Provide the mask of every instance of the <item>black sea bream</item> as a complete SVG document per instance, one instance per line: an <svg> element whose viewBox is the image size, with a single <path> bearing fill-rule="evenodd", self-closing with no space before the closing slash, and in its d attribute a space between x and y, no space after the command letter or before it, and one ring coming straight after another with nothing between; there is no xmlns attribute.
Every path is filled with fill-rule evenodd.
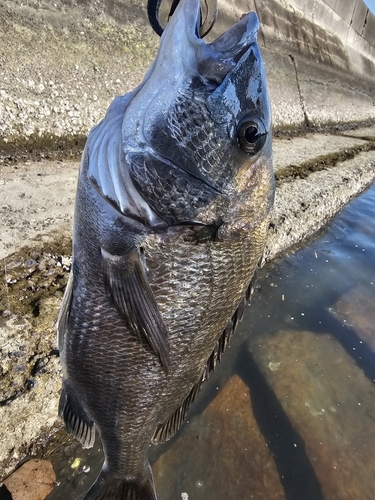
<svg viewBox="0 0 375 500"><path fill-rule="evenodd" d="M271 112L262 60L257 43L258 19L256 13L250 13L214 42L208 44L199 37L200 9L199 0L182 0L163 33L157 57L140 86L130 93L113 101L103 121L91 130L81 163L76 202L73 245L73 268L62 307L58 324L63 377L60 411L68 429L86 448L93 445L96 427L103 444L105 460L100 476L83 499L156 500L156 495L147 454L149 444L167 441L182 425L187 409L223 352L250 296L253 277L262 256L274 197L271 145Z"/></svg>

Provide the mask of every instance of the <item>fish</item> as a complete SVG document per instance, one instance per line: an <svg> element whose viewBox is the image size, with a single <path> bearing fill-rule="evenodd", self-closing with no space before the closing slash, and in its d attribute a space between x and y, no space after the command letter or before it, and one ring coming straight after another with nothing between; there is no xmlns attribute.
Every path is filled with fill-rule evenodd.
<svg viewBox="0 0 375 500"><path fill-rule="evenodd" d="M141 84L130 93L115 98L102 121L90 131L80 165L74 217L72 269L58 319L58 340L63 376L59 412L68 431L86 447L93 447L96 431L100 436L105 458L101 472L83 499L157 500L157 496L147 452L150 445L167 441L179 430L194 399L221 358L254 287L254 280L261 262L272 212L275 184L272 163L271 108L263 62L257 40L259 21L256 13L249 13L209 44L200 37L200 0L182 0L164 30L157 55Z"/></svg>

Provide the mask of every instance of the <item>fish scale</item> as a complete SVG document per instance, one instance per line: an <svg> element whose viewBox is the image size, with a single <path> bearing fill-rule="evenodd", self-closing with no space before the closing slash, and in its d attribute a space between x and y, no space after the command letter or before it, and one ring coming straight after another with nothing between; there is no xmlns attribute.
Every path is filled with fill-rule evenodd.
<svg viewBox="0 0 375 500"><path fill-rule="evenodd" d="M145 246L146 263L152 267L153 260L165 262L167 269L161 275L166 279L150 280L150 284L162 315L168 328L168 338L172 353L177 345L174 361L179 366L182 357L191 368L191 375L184 370L183 377L196 385L202 373L202 362L207 361L218 340L236 309L240 300L244 295L250 280L258 263L259 257L262 253L269 221L267 218L261 225L251 232L244 240L224 242L210 242L205 244L189 245L183 242L181 244L165 245L157 251L152 244ZM178 269L178 279L169 277L173 267ZM190 346L188 355L182 348L183 344ZM172 376L170 382L172 388L178 385ZM183 283L186 291L182 296L179 292ZM190 266L184 266L188 255ZM206 348L202 350L203 340Z"/></svg>
<svg viewBox="0 0 375 500"><path fill-rule="evenodd" d="M208 245L188 245L182 241L179 245L175 241L173 245L164 245L160 248L155 248L152 244L146 247L146 264L152 268L153 262L157 261L166 263L162 274L150 278L150 284L162 315L166 322L169 332L169 341L172 346L175 340L173 336L181 337L183 342L189 343L190 341L186 326L193 333L204 311L205 304L210 302L212 275L210 271L210 254Z"/></svg>
<svg viewBox="0 0 375 500"><path fill-rule="evenodd" d="M183 146L198 163L202 172L214 183L215 187L219 187L231 181L230 162L228 162L229 170L224 177L217 167L218 164L223 162L223 157L217 153L217 144L220 140L214 132L214 127L212 123L209 119L209 114L207 109L205 103L200 101L200 96L199 92L189 88L185 95L180 95L179 100L170 112L167 118L167 122L171 124L171 134L176 140L177 146ZM189 102L189 113L185 112L186 102ZM184 98L184 106L179 102ZM195 102L196 97L199 101Z"/></svg>
<svg viewBox="0 0 375 500"><path fill-rule="evenodd" d="M90 132L80 167L74 221L72 273L65 292L58 323L58 336L63 379L59 410L69 432L86 447L93 446L96 429L102 442L105 459L101 472L82 500L157 500L147 453L150 443L166 442L179 430L202 385L221 358L254 287L254 276L260 265L274 197L271 139L271 113L261 56L256 40L259 24L256 14L250 12L214 42L207 44L199 37L200 0L181 0L164 32L156 59L143 81L134 91L113 101L105 118Z"/></svg>

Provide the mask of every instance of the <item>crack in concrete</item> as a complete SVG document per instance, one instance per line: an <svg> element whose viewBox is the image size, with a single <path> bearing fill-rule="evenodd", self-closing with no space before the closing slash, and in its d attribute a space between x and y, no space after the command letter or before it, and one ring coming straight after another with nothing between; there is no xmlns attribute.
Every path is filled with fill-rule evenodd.
<svg viewBox="0 0 375 500"><path fill-rule="evenodd" d="M275 173L276 185L278 186L283 183L292 181L296 178L307 178L311 173L327 169L328 168L336 167L338 163L352 159L357 156L362 152L375 151L375 141L370 140L367 144L357 146L333 153L319 156L307 161L294 165L292 164L279 170Z"/></svg>
<svg viewBox="0 0 375 500"><path fill-rule="evenodd" d="M304 117L304 124L306 128L312 127L311 126L311 124L307 115L307 114L305 106L304 98L303 98L300 84L296 62L294 56L291 54L289 54L289 58L290 58L293 64L295 70L296 80L297 87L299 95L299 99L301 107Z"/></svg>
<svg viewBox="0 0 375 500"><path fill-rule="evenodd" d="M368 21L369 11L369 10L368 8L366 14L362 28L361 36L363 36L364 32L365 29Z"/></svg>

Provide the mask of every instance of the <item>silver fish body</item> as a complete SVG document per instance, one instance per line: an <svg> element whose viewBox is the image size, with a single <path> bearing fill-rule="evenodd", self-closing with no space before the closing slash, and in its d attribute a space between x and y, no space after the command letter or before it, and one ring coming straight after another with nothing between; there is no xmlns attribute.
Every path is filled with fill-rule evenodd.
<svg viewBox="0 0 375 500"><path fill-rule="evenodd" d="M262 256L274 197L271 143L271 111L262 61L256 39L259 24L256 14L250 13L215 41L207 45L199 36L199 0L183 0L165 29L157 57L141 85L129 94L115 99L102 122L90 132L80 169L76 203L73 244L73 268L58 320L59 345L63 371L63 386L59 410L69 431L86 447L92 446L97 428L103 444L105 462L98 478L83 499L156 500L156 495L146 450L151 442L162 442L174 435L182 424L189 406L225 349L251 291L253 277Z"/></svg>

